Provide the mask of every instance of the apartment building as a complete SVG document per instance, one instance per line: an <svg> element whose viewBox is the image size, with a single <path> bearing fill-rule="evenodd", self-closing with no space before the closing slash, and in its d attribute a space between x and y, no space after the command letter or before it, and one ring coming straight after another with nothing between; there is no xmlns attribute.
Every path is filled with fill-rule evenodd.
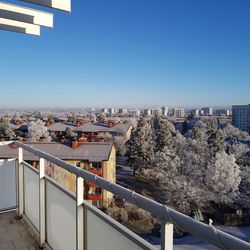
<svg viewBox="0 0 250 250"><path fill-rule="evenodd" d="M209 107L204 107L206 108L202 108L203 114L205 116L212 116L213 114L213 108Z"/></svg>
<svg viewBox="0 0 250 250"><path fill-rule="evenodd" d="M111 182L116 183L116 150L112 143L85 143L73 142L72 145L67 145L54 142L46 143L37 142L37 143L26 142L25 144L54 156L82 169L84 169L92 173L102 177ZM109 192L100 188L89 182L85 182L85 199L97 206L106 206L113 200L113 195ZM47 165L46 171L49 176L57 181L68 190L75 193L75 185L76 179L75 175L68 172L54 165ZM0 146L0 159L16 158L18 154L18 150L10 144ZM26 161L35 168L38 167L39 161L38 157L25 151L24 152L24 160Z"/></svg>
<svg viewBox="0 0 250 250"><path fill-rule="evenodd" d="M232 120L233 126L237 127L238 128L243 131L250 133L250 104L248 105L236 105L232 106Z"/></svg>
<svg viewBox="0 0 250 250"><path fill-rule="evenodd" d="M185 117L185 112L184 108L174 108L173 111L173 116L175 117L182 118L180 117Z"/></svg>
<svg viewBox="0 0 250 250"><path fill-rule="evenodd" d="M163 108L162 106L162 115L164 116L168 116L168 107L164 106Z"/></svg>

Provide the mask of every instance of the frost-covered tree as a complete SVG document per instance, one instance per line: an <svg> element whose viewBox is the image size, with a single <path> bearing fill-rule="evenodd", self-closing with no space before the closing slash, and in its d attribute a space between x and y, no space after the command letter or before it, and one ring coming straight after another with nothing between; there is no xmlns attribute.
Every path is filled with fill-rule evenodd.
<svg viewBox="0 0 250 250"><path fill-rule="evenodd" d="M78 134L70 128L68 127L67 126L65 133L66 131L66 139L70 140L70 141L78 139L77 138Z"/></svg>
<svg viewBox="0 0 250 250"><path fill-rule="evenodd" d="M236 162L234 155L228 155L225 151L220 153L216 153L216 155L209 163L207 169L205 182L209 191L209 199L214 202L218 204L228 204L233 203L236 199L239 193L239 185L241 180L240 175L240 169Z"/></svg>
<svg viewBox="0 0 250 250"><path fill-rule="evenodd" d="M244 166L246 167L241 167L241 178L240 191L240 195L238 201L238 205L239 203L240 207L249 211L250 211L250 166Z"/></svg>
<svg viewBox="0 0 250 250"><path fill-rule="evenodd" d="M218 129L214 130L208 130L208 144L210 151L213 157L214 156L216 155L216 154L224 151L226 146L225 143L225 137L223 131L221 129Z"/></svg>
<svg viewBox="0 0 250 250"><path fill-rule="evenodd" d="M132 126L132 128L136 128L138 123L137 119L133 118L129 118L131 119L127 119L126 122Z"/></svg>
<svg viewBox="0 0 250 250"><path fill-rule="evenodd" d="M176 131L172 123L167 120L164 120L159 117L155 117L153 121L154 132L155 140L155 147L156 151L163 150L164 147L168 147L169 150L173 152L174 150L174 136L176 135Z"/></svg>
<svg viewBox="0 0 250 250"><path fill-rule="evenodd" d="M145 120L143 119L139 121L138 126L134 129L132 131L131 137L129 141L126 143L127 150L127 154L129 158L128 162L129 162L130 167L132 167L135 175L136 171L141 169L150 167L150 163L154 153L153 148L153 134L151 125Z"/></svg>
<svg viewBox="0 0 250 250"><path fill-rule="evenodd" d="M89 115L90 122L91 121L92 122L96 122L96 115L92 113Z"/></svg>
<svg viewBox="0 0 250 250"><path fill-rule="evenodd" d="M247 154L246 153L250 151L249 147L246 145L242 143L236 143L234 144L229 144L228 147L228 151L229 153L234 155L238 163L239 162L240 162L242 158L243 157Z"/></svg>
<svg viewBox="0 0 250 250"><path fill-rule="evenodd" d="M99 118L100 122L104 123L107 119L107 117L105 113L101 113L99 116Z"/></svg>
<svg viewBox="0 0 250 250"><path fill-rule="evenodd" d="M142 173L148 177L148 178L156 180L161 186L162 191L165 198L165 203L170 206L180 211L185 213L190 214L191 210L203 207L204 203L203 201L204 197L204 193L203 189L199 187L199 183L197 181L193 181L186 176L181 174L179 170L180 170L181 160L178 156L169 151L168 147L164 147L161 151L156 152L152 165L153 167L150 169L144 169Z"/></svg>
<svg viewBox="0 0 250 250"><path fill-rule="evenodd" d="M242 141L246 140L250 141L250 135L246 132L242 131L230 124L228 124L223 130L223 131L225 138L229 139L230 140L242 140Z"/></svg>
<svg viewBox="0 0 250 250"><path fill-rule="evenodd" d="M7 140L11 140L15 138L15 134L9 123L8 119L3 117L3 118L0 119L0 140L3 141Z"/></svg>
<svg viewBox="0 0 250 250"><path fill-rule="evenodd" d="M44 122L38 119L37 121L31 121L28 125L28 127L27 140L34 142L41 141L39 140L51 141L51 137L49 135L47 128L44 123Z"/></svg>

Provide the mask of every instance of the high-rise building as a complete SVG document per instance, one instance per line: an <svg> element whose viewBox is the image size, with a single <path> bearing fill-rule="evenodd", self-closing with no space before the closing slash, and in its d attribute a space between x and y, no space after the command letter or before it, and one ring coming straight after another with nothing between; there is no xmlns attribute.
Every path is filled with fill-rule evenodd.
<svg viewBox="0 0 250 250"><path fill-rule="evenodd" d="M118 112L119 114L123 114L124 115L128 113L128 110L123 108L119 109Z"/></svg>
<svg viewBox="0 0 250 250"><path fill-rule="evenodd" d="M141 115L141 111L139 110L130 110L130 112L129 112L131 116L136 117Z"/></svg>
<svg viewBox="0 0 250 250"><path fill-rule="evenodd" d="M145 109L143 112L144 116L151 116L152 114L152 113L151 109Z"/></svg>
<svg viewBox="0 0 250 250"><path fill-rule="evenodd" d="M185 117L185 112L184 108L179 108L181 107L177 108L174 108L173 111L173 116L176 117Z"/></svg>
<svg viewBox="0 0 250 250"><path fill-rule="evenodd" d="M230 110L222 109L221 110L217 110L215 111L216 115L221 116L230 116Z"/></svg>
<svg viewBox="0 0 250 250"><path fill-rule="evenodd" d="M111 115L115 114L115 108L109 108L109 112Z"/></svg>
<svg viewBox="0 0 250 250"><path fill-rule="evenodd" d="M200 110L198 109L193 109L195 110L191 110L190 114L191 112L191 115L196 116L200 116Z"/></svg>
<svg viewBox="0 0 250 250"><path fill-rule="evenodd" d="M108 109L106 108L102 108L102 113L103 113L107 114L108 113Z"/></svg>
<svg viewBox="0 0 250 250"><path fill-rule="evenodd" d="M202 108L202 112L203 111L205 116L212 116L213 114L213 108L209 107L204 107L206 108Z"/></svg>
<svg viewBox="0 0 250 250"><path fill-rule="evenodd" d="M163 108L162 106L162 115L164 116L168 116L168 107L164 106Z"/></svg>
<svg viewBox="0 0 250 250"><path fill-rule="evenodd" d="M156 109L152 109L151 112L153 116L161 116L162 114L162 110L158 108Z"/></svg>
<svg viewBox="0 0 250 250"><path fill-rule="evenodd" d="M233 125L243 131L250 133L250 104L248 105L236 105L232 106L232 119Z"/></svg>

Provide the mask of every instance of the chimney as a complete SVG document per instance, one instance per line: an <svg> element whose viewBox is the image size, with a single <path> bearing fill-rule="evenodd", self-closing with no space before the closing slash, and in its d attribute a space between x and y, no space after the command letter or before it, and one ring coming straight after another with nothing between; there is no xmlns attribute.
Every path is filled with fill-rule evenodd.
<svg viewBox="0 0 250 250"><path fill-rule="evenodd" d="M79 145L77 140L73 140L75 141L72 141L72 149L76 149Z"/></svg>

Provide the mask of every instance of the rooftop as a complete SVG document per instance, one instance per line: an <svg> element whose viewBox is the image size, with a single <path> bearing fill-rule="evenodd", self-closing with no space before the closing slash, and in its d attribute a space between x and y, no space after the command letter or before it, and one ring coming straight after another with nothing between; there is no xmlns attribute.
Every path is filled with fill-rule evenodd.
<svg viewBox="0 0 250 250"><path fill-rule="evenodd" d="M53 142L25 142L25 144L45 152L58 158L65 160L85 160L91 162L98 162L107 161L111 152L113 144L108 142L103 143L93 142L88 142L80 144L80 142L78 147L73 149L71 146L59 143ZM11 147L11 144L9 144L0 146L0 159L13 158L17 158L18 154L18 149ZM39 158L30 152L24 151L24 160L29 161L38 161Z"/></svg>

